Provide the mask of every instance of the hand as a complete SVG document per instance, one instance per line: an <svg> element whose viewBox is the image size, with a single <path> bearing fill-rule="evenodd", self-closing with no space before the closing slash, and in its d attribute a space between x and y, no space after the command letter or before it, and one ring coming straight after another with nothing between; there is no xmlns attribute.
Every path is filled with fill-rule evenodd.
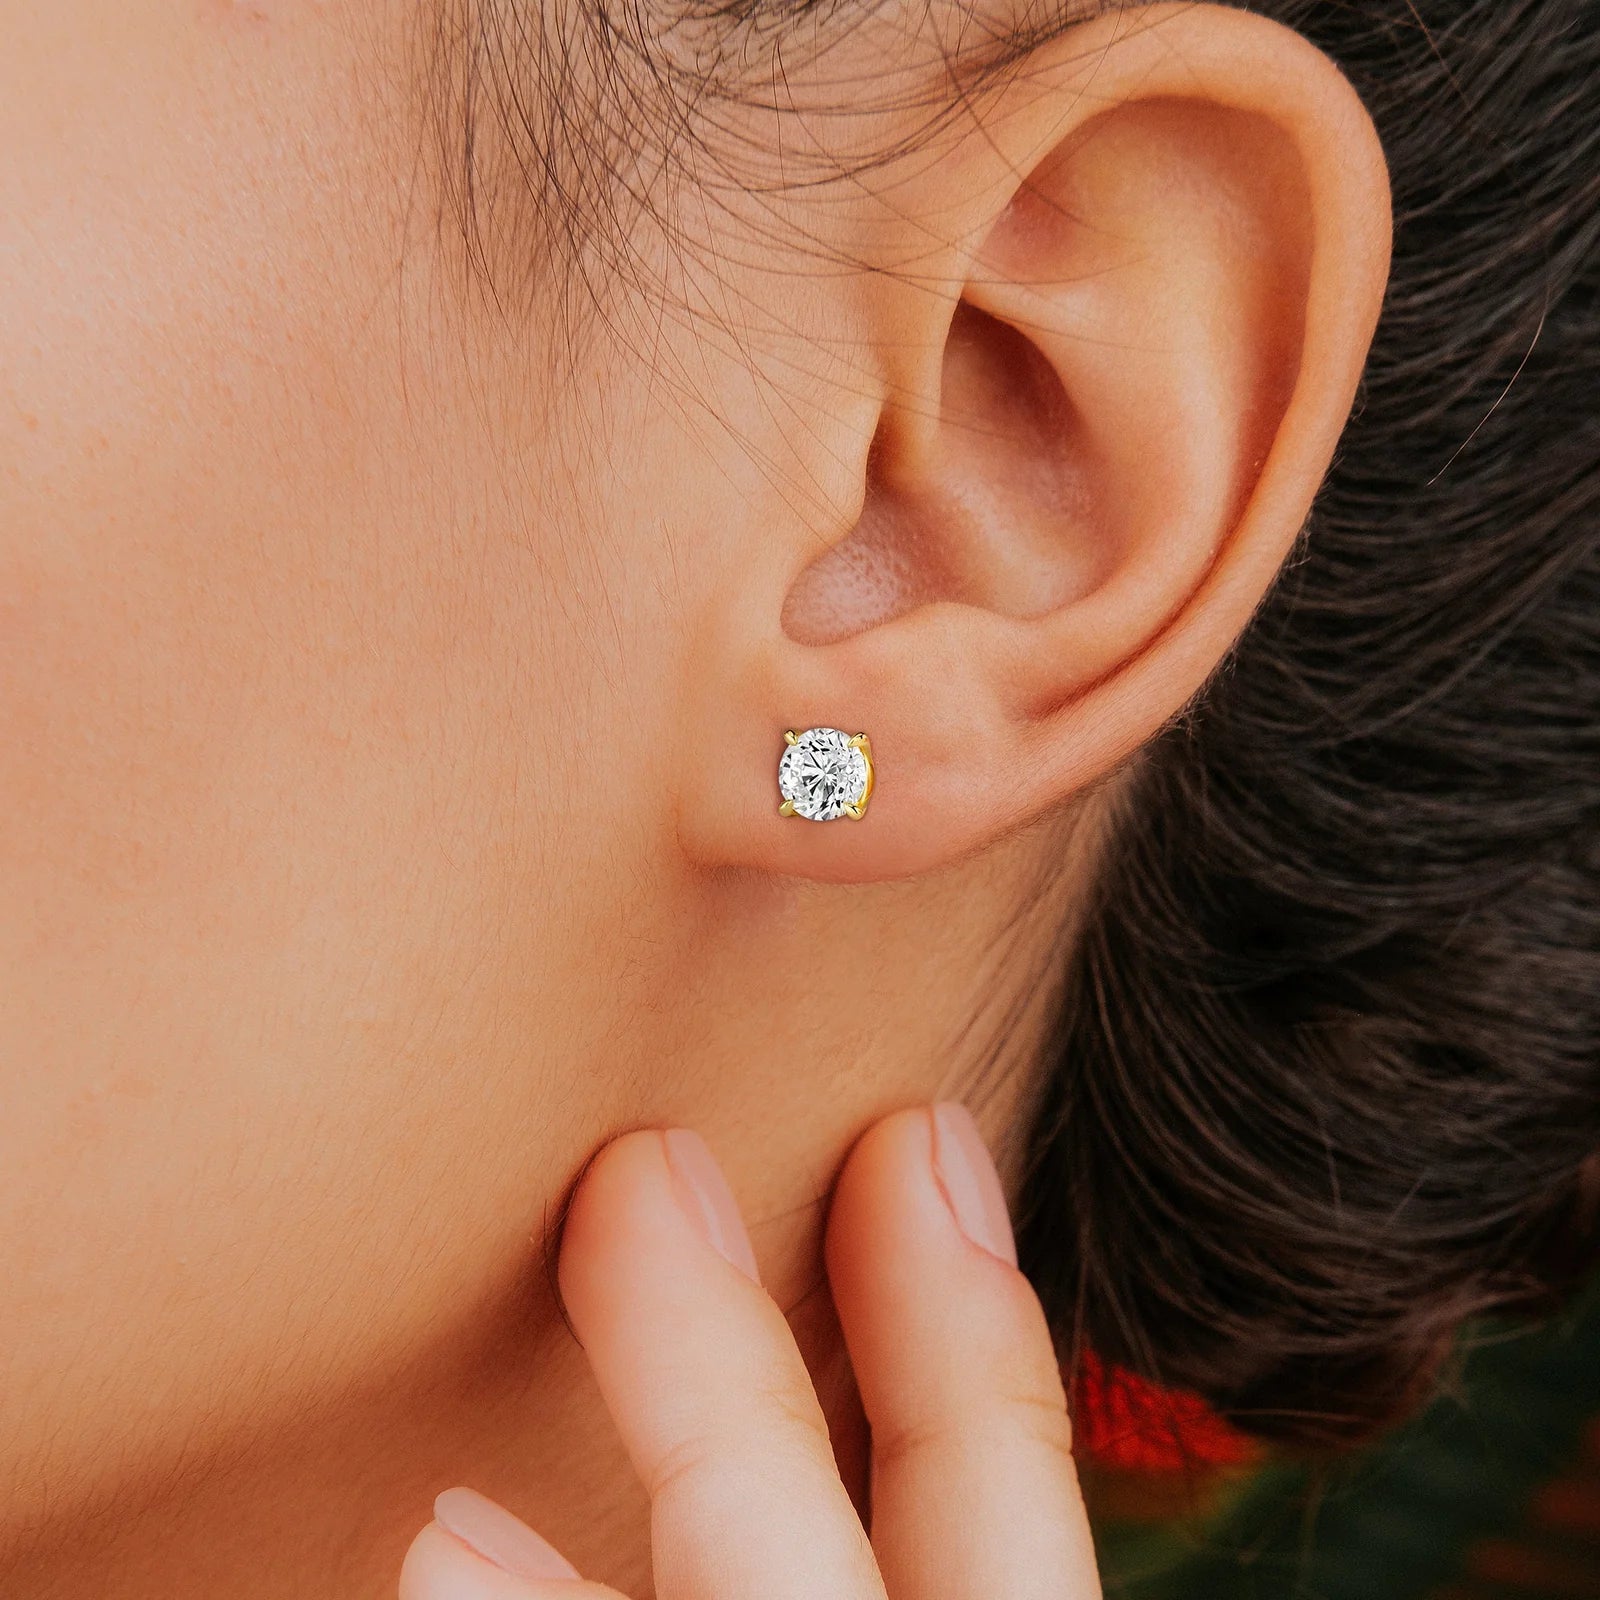
<svg viewBox="0 0 1600 1600"><path fill-rule="evenodd" d="M1062 1386L1041 1306L1019 1271L998 1179L971 1118L958 1106L896 1112L866 1133L845 1163L829 1216L825 1251L829 1278L872 1435L870 1544L836 1469L821 1409L783 1314L758 1283L754 1257L733 1197L703 1142L690 1131L628 1133L603 1150L577 1190L562 1242L559 1277L568 1311L632 1461L651 1497L654 1577L658 1600L1094 1600L1100 1594L1089 1531L1076 1483ZM587 1581L530 1529L472 1490L449 1489L436 1501L436 1518L411 1545L400 1581L401 1600L618 1600L615 1591Z"/></svg>

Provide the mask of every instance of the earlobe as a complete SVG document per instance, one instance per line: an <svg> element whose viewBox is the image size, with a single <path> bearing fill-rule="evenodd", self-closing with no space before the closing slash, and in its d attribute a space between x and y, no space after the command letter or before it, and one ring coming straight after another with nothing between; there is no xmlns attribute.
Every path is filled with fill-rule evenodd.
<svg viewBox="0 0 1600 1600"><path fill-rule="evenodd" d="M1071 31L964 125L951 125L949 149L880 196L921 239L935 216L950 238L933 269L878 297L885 400L858 455L866 462L858 514L821 555L805 540L773 555L774 609L742 618L717 644L744 718L737 794L712 818L684 796L683 837L702 859L846 882L937 868L1075 796L1137 749L1205 685L1270 586L1303 525L1354 397L1388 274L1387 174L1370 121L1338 69L1298 35L1248 12L1199 5L1150 8ZM811 725L870 728L881 768L871 815L850 828L802 828L778 813L754 748ZM867 226L882 241L882 209Z"/></svg>

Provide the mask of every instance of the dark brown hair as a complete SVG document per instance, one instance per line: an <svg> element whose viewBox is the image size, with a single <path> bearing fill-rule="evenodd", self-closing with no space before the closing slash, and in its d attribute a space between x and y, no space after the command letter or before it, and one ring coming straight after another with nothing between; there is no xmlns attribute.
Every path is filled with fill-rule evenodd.
<svg viewBox="0 0 1600 1600"><path fill-rule="evenodd" d="M1600 1257L1600 338L1600 12L1583 0L1277 0L1259 7L1307 35L1347 71L1376 121L1390 162L1397 217L1392 281L1358 405L1296 555L1219 675L1144 755L1078 948L1028 1195L1024 1258L1059 1326L1140 1371L1198 1390L1247 1428L1307 1443L1337 1443L1383 1422L1414 1400L1461 1321L1479 1312L1542 1310Z"/></svg>
<svg viewBox="0 0 1600 1600"><path fill-rule="evenodd" d="M1392 283L1357 408L1300 545L1242 639L1204 691L1139 757L1081 939L1074 940L1044 1109L1032 1138L1020 1247L1070 1359L1085 1343L1122 1366L1200 1392L1246 1429L1315 1446L1356 1438L1412 1403L1465 1317L1548 1306L1600 1252L1600 241L1600 11L1588 0L1261 0L1258 9L1308 36L1348 73L1376 121L1390 163L1397 215ZM607 0L572 8L506 0L445 0L432 94L453 133L445 187L470 252L503 298L516 218L531 215L599 306L605 273L626 272L638 216L671 226L652 195L615 181L642 149L713 148L715 109L762 77L739 75L801 22L843 25L857 0L713 0L672 10L654 0ZM1014 66L1086 11L1017 6L1023 23L951 65L964 90ZM746 182L723 149L679 169ZM693 52L662 52L662 37L694 27ZM500 203L503 180L524 191L522 208Z"/></svg>

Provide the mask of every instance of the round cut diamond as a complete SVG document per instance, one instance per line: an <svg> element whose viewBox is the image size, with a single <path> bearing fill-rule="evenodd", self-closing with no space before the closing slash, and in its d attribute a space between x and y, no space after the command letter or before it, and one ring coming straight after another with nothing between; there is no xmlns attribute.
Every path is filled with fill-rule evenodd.
<svg viewBox="0 0 1600 1600"><path fill-rule="evenodd" d="M811 728L785 749L779 764L779 788L784 799L793 805L795 814L813 821L833 820L846 814L847 808L862 803L868 787L868 766L863 752L849 741L851 736L835 728Z"/></svg>

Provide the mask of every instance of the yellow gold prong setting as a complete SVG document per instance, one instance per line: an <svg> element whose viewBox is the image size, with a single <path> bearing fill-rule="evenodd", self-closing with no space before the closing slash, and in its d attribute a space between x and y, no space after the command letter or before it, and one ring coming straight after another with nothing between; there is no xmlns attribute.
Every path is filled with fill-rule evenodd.
<svg viewBox="0 0 1600 1600"><path fill-rule="evenodd" d="M851 735L837 728L821 727L786 731L779 764L780 814L815 821L864 818L875 784L875 771L869 738L864 732Z"/></svg>

